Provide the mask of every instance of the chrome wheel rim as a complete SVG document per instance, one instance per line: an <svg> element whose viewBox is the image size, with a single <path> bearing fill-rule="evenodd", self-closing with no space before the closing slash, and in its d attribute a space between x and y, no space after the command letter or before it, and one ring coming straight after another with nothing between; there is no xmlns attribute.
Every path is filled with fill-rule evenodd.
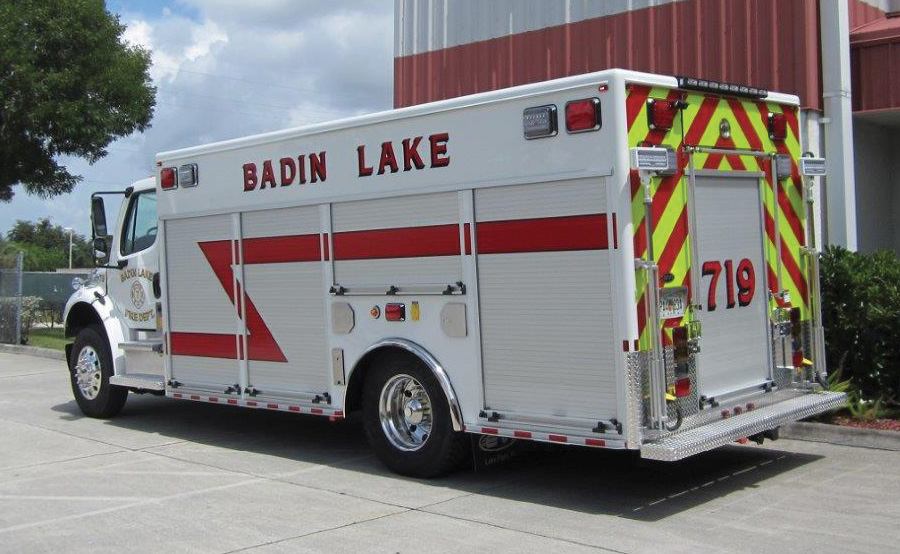
<svg viewBox="0 0 900 554"><path fill-rule="evenodd" d="M414 451L420 449L426 442L431 433L433 420L432 402L424 387L414 378L405 374L399 374L391 377L385 384L380 394L379 411L381 426L385 435L394 447L406 451Z"/></svg>
<svg viewBox="0 0 900 554"><path fill-rule="evenodd" d="M93 400L99 395L102 383L102 373L101 366L98 354L95 349L90 346L85 346L79 353L78 359L74 370L75 380L81 395L88 400Z"/></svg>

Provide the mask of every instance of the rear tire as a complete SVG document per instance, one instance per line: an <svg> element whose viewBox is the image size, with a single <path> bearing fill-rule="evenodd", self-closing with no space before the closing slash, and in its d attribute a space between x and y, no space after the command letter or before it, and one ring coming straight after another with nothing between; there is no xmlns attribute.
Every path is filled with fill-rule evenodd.
<svg viewBox="0 0 900 554"><path fill-rule="evenodd" d="M87 416L97 418L110 418L118 414L124 406L128 395L128 389L110 385L109 380L113 373L113 366L107 342L96 327L88 326L79 331L71 351L70 364L70 378L73 394L80 409Z"/></svg>
<svg viewBox="0 0 900 554"><path fill-rule="evenodd" d="M369 442L379 459L394 472L411 477L424 478L436 477L458 469L469 453L469 442L465 433L453 431L447 399L435 377L418 359L403 355L391 355L380 360L367 374L363 394L364 428Z"/></svg>

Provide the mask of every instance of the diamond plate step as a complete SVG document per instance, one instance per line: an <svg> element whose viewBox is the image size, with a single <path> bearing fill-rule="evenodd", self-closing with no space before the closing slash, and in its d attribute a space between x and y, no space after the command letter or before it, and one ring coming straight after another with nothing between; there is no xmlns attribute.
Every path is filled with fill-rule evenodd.
<svg viewBox="0 0 900 554"><path fill-rule="evenodd" d="M721 419L703 426L668 436L658 441L646 443L641 446L641 457L664 461L676 461L776 427L786 423L791 422L840 407L846 400L845 393L827 392L817 392L803 395L763 407L756 410L726 419Z"/></svg>
<svg viewBox="0 0 900 554"><path fill-rule="evenodd" d="M159 375L147 374L129 374L125 375L112 375L109 380L110 384L114 385L143 390L158 391L162 391L166 388L163 377Z"/></svg>

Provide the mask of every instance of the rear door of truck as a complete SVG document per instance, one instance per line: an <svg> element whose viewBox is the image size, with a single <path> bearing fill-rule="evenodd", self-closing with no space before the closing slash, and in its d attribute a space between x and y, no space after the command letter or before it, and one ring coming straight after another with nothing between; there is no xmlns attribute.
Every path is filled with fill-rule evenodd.
<svg viewBox="0 0 900 554"><path fill-rule="evenodd" d="M773 309L788 297L807 319L807 287L801 249L805 245L802 188L797 166L800 149L796 107L758 98L735 97L703 92L634 85L628 89L629 146L657 146L674 150L678 164L669 174L655 177L650 184L652 204L648 214L644 202L644 188L635 174L632 180L635 257L647 257L646 223L651 221L653 260L658 267L661 294L683 290L690 298L687 311L660 314L661 346L672 347L674 328L698 322L703 326L699 352L693 356L691 395L679 401L687 415L727 397L767 389L783 378L789 385L791 376L779 374L773 344ZM637 275L639 307L647 308L647 274L639 271ZM640 321L641 349L650 349L651 337L645 311ZM771 134L770 119L773 115L782 126L776 135ZM670 122L665 116L666 106L672 106ZM654 110L663 115L654 126ZM666 369L671 373L671 360Z"/></svg>

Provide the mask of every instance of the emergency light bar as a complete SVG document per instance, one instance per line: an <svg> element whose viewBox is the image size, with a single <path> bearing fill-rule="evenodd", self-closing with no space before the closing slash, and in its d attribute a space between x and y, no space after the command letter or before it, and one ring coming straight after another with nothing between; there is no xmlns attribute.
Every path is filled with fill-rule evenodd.
<svg viewBox="0 0 900 554"><path fill-rule="evenodd" d="M769 94L767 90L750 86L725 83L690 77L676 77L679 88L683 89L707 92L759 99L766 98Z"/></svg>

